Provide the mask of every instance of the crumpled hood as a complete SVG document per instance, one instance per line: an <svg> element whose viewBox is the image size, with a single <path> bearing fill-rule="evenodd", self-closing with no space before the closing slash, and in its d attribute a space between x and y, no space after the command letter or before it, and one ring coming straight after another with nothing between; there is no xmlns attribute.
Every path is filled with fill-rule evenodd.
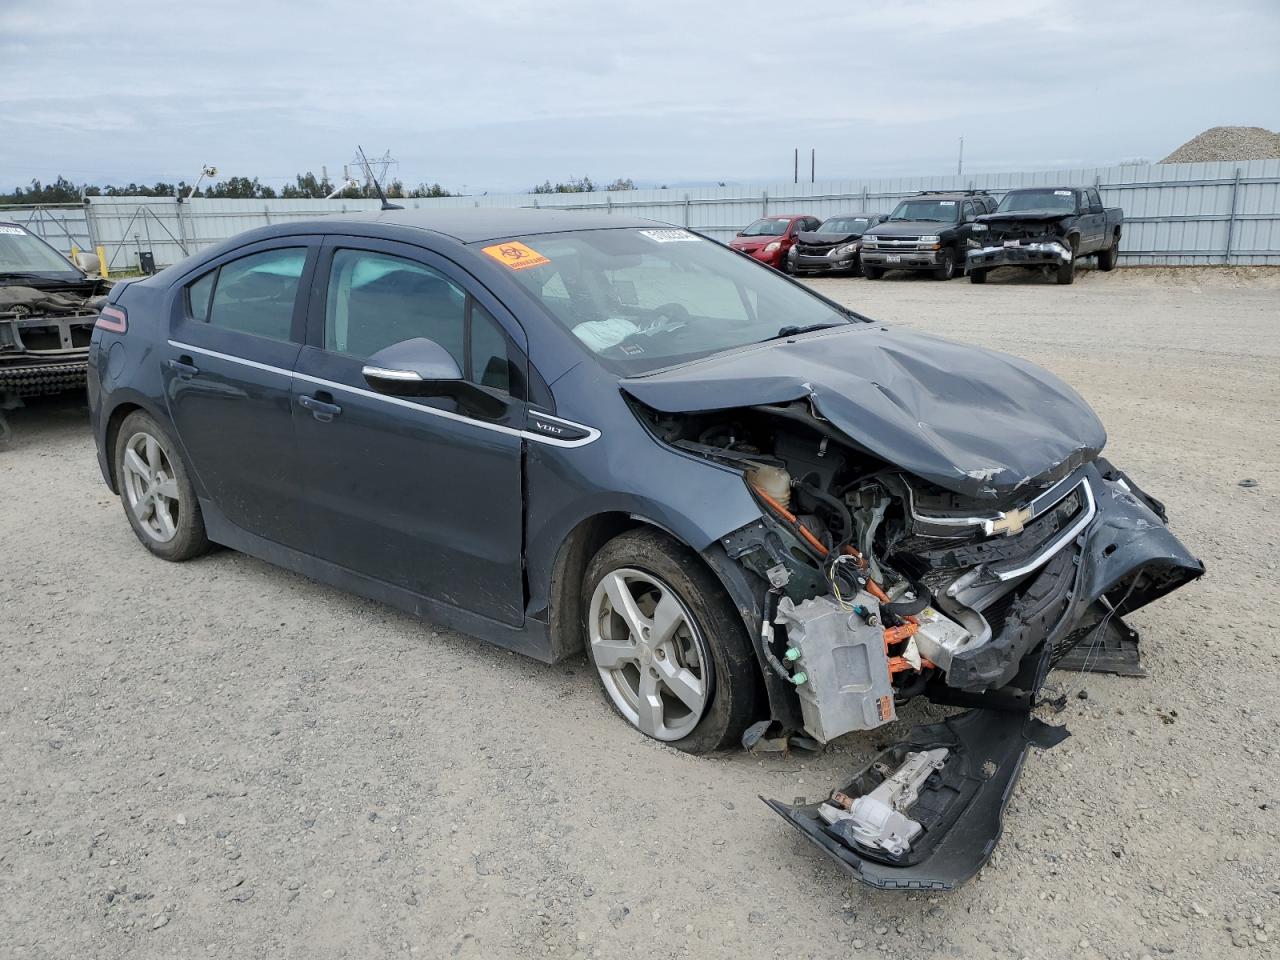
<svg viewBox="0 0 1280 960"><path fill-rule="evenodd" d="M1043 210L1026 210L1001 213L993 213L981 215L975 218L975 222L987 223L1000 222L1011 222L1015 223L1055 221L1077 216L1077 214L1063 211Z"/></svg>
<svg viewBox="0 0 1280 960"><path fill-rule="evenodd" d="M862 324L767 343L695 361L649 375L622 379L621 388L641 403L665 413L692 413L808 399L817 413L861 447L892 464L954 493L994 502L1015 501L1093 459L1106 443L1105 429L1087 403L1067 384L1035 364L1004 354L911 331Z"/></svg>
<svg viewBox="0 0 1280 960"><path fill-rule="evenodd" d="M843 232L800 231L796 236L798 243L805 244L823 245L850 242L858 239L862 236L864 231L850 232Z"/></svg>

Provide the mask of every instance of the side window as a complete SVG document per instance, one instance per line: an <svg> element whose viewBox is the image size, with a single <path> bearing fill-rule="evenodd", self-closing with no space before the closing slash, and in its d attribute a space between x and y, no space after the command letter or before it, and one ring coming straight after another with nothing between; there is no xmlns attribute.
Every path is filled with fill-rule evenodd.
<svg viewBox="0 0 1280 960"><path fill-rule="evenodd" d="M208 322L209 306L217 271L213 270L187 286L187 291L189 315L192 319L203 322Z"/></svg>
<svg viewBox="0 0 1280 960"><path fill-rule="evenodd" d="M216 272L206 320L210 325L271 339L290 341L292 320L300 279L306 258L306 248L282 248L251 255L222 265ZM189 291L195 297L198 287L206 278L201 278ZM198 301L192 300L193 312L198 306Z"/></svg>
<svg viewBox="0 0 1280 960"><path fill-rule="evenodd" d="M465 366L466 293L433 269L409 259L368 251L340 249L334 253L328 286L324 334L326 350L365 358L394 343L418 337L431 339L449 351L463 371Z"/></svg>
<svg viewBox="0 0 1280 960"><path fill-rule="evenodd" d="M962 218L966 221L972 220L976 214L975 206L972 201L965 201L963 205Z"/></svg>
<svg viewBox="0 0 1280 960"><path fill-rule="evenodd" d="M469 367L466 374L469 381L509 393L513 393L507 338L497 321L481 304L471 300Z"/></svg>
<svg viewBox="0 0 1280 960"><path fill-rule="evenodd" d="M413 260L370 251L339 249L334 252L327 295L324 334L325 350L364 359L386 347L408 339L424 337L435 341L452 355L467 380L524 398L524 374L511 364L507 336L495 318L460 287L430 267Z"/></svg>
<svg viewBox="0 0 1280 960"><path fill-rule="evenodd" d="M1088 202L1094 210L1100 209L1102 205L1098 191L1091 187L1087 192Z"/></svg>

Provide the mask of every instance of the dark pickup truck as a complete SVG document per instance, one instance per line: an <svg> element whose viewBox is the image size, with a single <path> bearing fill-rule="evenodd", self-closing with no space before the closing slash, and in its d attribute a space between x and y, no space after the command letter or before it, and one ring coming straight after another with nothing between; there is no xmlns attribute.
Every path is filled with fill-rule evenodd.
<svg viewBox="0 0 1280 960"><path fill-rule="evenodd" d="M1004 266L1019 266L1035 269L1049 268L1060 285L1073 283L1076 262L1082 257L1096 256L1100 271L1110 271L1116 266L1123 221L1123 210L1103 207L1097 188L1087 187L1036 187L1009 191L994 212L976 218L969 235L966 267L971 283L985 283L989 269Z"/></svg>
<svg viewBox="0 0 1280 960"><path fill-rule="evenodd" d="M88 349L92 330L111 283L87 276L42 239L16 223L0 222L0 444L10 437L3 411L21 406L23 397L85 388Z"/></svg>
<svg viewBox="0 0 1280 960"><path fill-rule="evenodd" d="M861 262L863 276L872 280L880 279L887 270L928 271L935 279L948 280L963 273L967 246L975 219L980 215L992 212L996 206L995 200L983 191L924 191L901 201L885 221L868 230L862 237Z"/></svg>

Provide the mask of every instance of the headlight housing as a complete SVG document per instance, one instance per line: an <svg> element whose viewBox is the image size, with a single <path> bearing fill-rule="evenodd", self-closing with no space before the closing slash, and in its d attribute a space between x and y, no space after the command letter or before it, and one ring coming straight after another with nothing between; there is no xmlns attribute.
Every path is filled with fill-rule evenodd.
<svg viewBox="0 0 1280 960"><path fill-rule="evenodd" d="M879 240L878 236L874 235L864 235L863 240L864 242L875 243Z"/></svg>
<svg viewBox="0 0 1280 960"><path fill-rule="evenodd" d="M765 246L764 251L766 253L772 253L777 251L781 245L780 241L772 241Z"/></svg>
<svg viewBox="0 0 1280 960"><path fill-rule="evenodd" d="M927 244L937 243L941 241L939 235L923 235L918 238L920 243Z"/></svg>
<svg viewBox="0 0 1280 960"><path fill-rule="evenodd" d="M975 223L971 225L971 232L988 232L988 225L979 223Z"/></svg>
<svg viewBox="0 0 1280 960"><path fill-rule="evenodd" d="M856 240L837 247L831 251L831 256L838 257L853 253L857 251L859 244Z"/></svg>

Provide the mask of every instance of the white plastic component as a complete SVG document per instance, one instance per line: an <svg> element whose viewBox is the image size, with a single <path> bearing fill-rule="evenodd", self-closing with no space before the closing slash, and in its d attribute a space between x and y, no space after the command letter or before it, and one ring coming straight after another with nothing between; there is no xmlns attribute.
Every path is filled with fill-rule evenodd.
<svg viewBox="0 0 1280 960"><path fill-rule="evenodd" d="M791 476L785 469L767 464L753 464L746 470L746 478L748 482L764 491L767 495L783 506L789 505L791 496Z"/></svg>
<svg viewBox="0 0 1280 960"><path fill-rule="evenodd" d="M908 753L900 767L869 793L854 799L849 810L844 810L832 803L823 803L818 812L828 824L847 819L854 839L864 846L881 849L894 856L900 856L911 850L911 844L923 830L921 824L905 815L918 799L920 789L933 772L942 769L949 752L945 747L932 750Z"/></svg>
<svg viewBox="0 0 1280 960"><path fill-rule="evenodd" d="M945 672L949 670L953 657L966 649L977 639L962 626L944 615L932 607L927 607L917 615L919 627L913 638L917 645L920 654L930 660Z"/></svg>

